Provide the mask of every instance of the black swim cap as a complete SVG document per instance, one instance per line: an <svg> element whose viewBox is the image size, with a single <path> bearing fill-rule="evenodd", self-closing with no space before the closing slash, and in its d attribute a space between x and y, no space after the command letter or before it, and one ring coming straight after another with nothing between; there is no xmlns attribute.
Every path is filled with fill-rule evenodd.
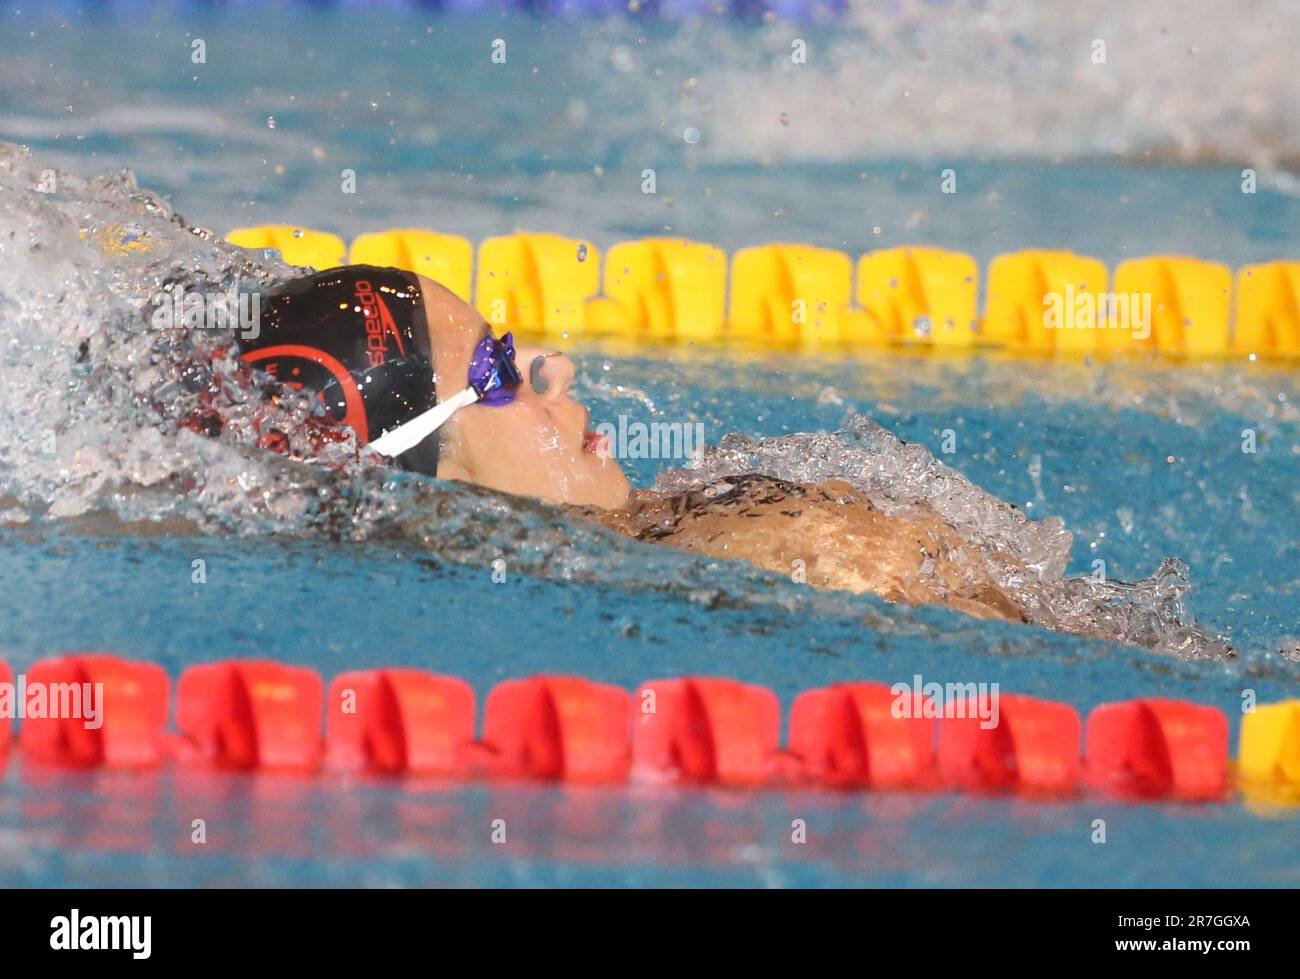
<svg viewBox="0 0 1300 979"><path fill-rule="evenodd" d="M252 340L240 335L237 342L243 360L294 387L316 392L334 422L351 426L362 444L432 408L437 403L434 367L421 292L415 275L400 270L370 266L346 266L294 280L261 300L260 331ZM401 467L436 477L440 442L434 435L396 458Z"/></svg>

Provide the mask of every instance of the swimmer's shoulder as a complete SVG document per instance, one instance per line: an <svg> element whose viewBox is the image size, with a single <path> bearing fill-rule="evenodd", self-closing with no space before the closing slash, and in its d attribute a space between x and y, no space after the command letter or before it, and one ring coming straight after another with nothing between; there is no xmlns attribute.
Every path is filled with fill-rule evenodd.
<svg viewBox="0 0 1300 979"><path fill-rule="evenodd" d="M583 509L584 515L612 529L641 540L660 540L682 532L688 527L702 520L737 519L752 520L770 516L798 517L805 508L872 507L871 501L847 482L835 480L809 484L796 482L761 473L748 473L718 479L685 491L634 490L625 506L612 510Z"/></svg>

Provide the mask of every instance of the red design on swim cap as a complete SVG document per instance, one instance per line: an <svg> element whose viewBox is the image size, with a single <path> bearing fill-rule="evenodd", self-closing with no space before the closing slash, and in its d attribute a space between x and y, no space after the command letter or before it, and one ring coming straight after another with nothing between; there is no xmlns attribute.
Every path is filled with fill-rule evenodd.
<svg viewBox="0 0 1300 979"><path fill-rule="evenodd" d="M325 368L339 384L344 396L345 412L342 423L353 428L362 444L370 442L364 400L355 379L342 362L317 348L295 344L286 344L268 347L245 354L242 359L248 362L271 360L279 361L288 358L304 360Z"/></svg>

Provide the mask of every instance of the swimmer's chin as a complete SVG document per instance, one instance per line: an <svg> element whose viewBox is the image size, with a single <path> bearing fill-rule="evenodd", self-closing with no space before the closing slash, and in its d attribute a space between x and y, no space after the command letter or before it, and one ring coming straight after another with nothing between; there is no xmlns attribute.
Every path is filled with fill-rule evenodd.
<svg viewBox="0 0 1300 979"><path fill-rule="evenodd" d="M632 495L631 487L625 475L616 463L600 463L601 472L598 479L564 480L561 485L538 485L524 486L514 481L495 481L490 479L476 478L463 467L454 463L439 465L438 479L480 487L498 493L535 500L547 504L604 510L617 510L627 506Z"/></svg>

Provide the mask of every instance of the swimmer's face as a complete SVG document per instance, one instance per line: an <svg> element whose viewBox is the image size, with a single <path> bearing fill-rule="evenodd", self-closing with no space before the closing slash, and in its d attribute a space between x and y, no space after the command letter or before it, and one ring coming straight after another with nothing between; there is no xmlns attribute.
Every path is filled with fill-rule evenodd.
<svg viewBox="0 0 1300 979"><path fill-rule="evenodd" d="M513 402L503 406L472 405L459 411L440 429L441 449L438 477L476 483L497 490L559 503L594 505L607 508L622 506L628 498L629 484L617 462L598 450L595 440L586 436L591 427L587 409L571 398L569 389L576 373L570 358L546 349L518 347L515 359L524 377ZM431 280L420 279L438 375L438 389L445 396L464 388L471 354L488 329L483 317L453 294Z"/></svg>

